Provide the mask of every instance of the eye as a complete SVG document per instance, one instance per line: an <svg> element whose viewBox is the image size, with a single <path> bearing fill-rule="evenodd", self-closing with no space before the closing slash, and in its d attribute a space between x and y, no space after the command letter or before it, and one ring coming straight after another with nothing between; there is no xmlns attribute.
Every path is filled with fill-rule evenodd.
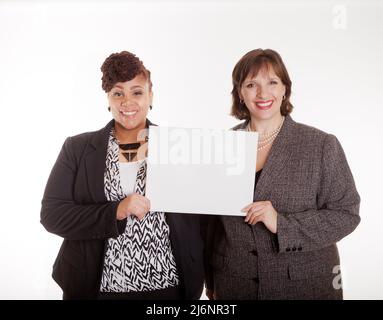
<svg viewBox="0 0 383 320"><path fill-rule="evenodd" d="M255 84L251 83L248 83L246 86L246 88L251 88L255 87Z"/></svg>
<svg viewBox="0 0 383 320"><path fill-rule="evenodd" d="M275 80L271 80L270 83L270 84L275 85L279 83Z"/></svg>
<svg viewBox="0 0 383 320"><path fill-rule="evenodd" d="M112 96L115 97L121 97L122 95L122 93L118 91L116 91L112 93Z"/></svg>
<svg viewBox="0 0 383 320"><path fill-rule="evenodd" d="M141 91L135 91L133 94L136 96L142 95L144 93Z"/></svg>

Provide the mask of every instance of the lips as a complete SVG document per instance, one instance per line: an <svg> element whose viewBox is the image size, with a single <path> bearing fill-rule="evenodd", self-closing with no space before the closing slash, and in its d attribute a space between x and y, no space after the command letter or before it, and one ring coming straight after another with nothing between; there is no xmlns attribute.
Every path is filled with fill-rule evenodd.
<svg viewBox="0 0 383 320"><path fill-rule="evenodd" d="M267 110L271 108L273 103L273 100L258 100L260 101L256 101L255 103L258 108L262 110Z"/></svg>
<svg viewBox="0 0 383 320"><path fill-rule="evenodd" d="M129 116L127 117L131 116L130 117L135 115L138 111L136 110L128 111L124 111L120 110L120 113L124 116Z"/></svg>

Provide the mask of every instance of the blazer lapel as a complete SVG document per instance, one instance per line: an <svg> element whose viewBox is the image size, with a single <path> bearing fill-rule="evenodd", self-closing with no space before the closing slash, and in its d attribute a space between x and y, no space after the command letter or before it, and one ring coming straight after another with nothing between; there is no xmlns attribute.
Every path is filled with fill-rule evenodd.
<svg viewBox="0 0 383 320"><path fill-rule="evenodd" d="M256 189L254 196L254 201L264 200L268 200L268 191L272 190L273 186L273 181L277 181L279 176L280 171L284 169L286 164L290 159L292 150L291 145L292 141L291 136L293 135L293 131L295 122L291 118L288 114L285 119L284 123L279 133L274 141L267 159L262 170L262 172L258 181Z"/></svg>
<svg viewBox="0 0 383 320"><path fill-rule="evenodd" d="M95 202L105 202L106 198L104 190L104 175L108 143L110 130L111 130L114 124L114 119L108 123L106 127L95 133L90 142L89 149L89 153L85 157L85 163L87 175L88 185L91 196Z"/></svg>

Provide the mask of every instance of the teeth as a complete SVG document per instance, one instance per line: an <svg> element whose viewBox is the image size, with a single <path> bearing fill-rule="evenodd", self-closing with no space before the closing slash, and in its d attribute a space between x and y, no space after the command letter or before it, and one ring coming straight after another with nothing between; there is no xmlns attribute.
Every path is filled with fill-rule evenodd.
<svg viewBox="0 0 383 320"><path fill-rule="evenodd" d="M130 112L122 112L123 114L129 116L133 115L137 113L137 111L132 111Z"/></svg>
<svg viewBox="0 0 383 320"><path fill-rule="evenodd" d="M264 103L256 103L258 106L263 107L267 107L271 105L273 103L271 102L268 102Z"/></svg>

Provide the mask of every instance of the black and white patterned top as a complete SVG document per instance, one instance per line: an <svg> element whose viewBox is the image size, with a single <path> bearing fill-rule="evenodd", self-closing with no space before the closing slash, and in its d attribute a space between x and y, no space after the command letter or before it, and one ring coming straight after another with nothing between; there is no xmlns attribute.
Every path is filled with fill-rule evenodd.
<svg viewBox="0 0 383 320"><path fill-rule="evenodd" d="M175 260L172 251L169 235L170 231L166 222L164 212L148 212L142 221L133 216L128 216L125 232L116 239L112 238L108 239L104 262L100 292L117 292L148 291L167 288L178 285L179 281ZM120 184L119 151L118 142L114 135L114 129L112 129L109 138L104 179L105 194L108 201L118 201L126 197ZM143 161L138 170L134 192L145 195L146 173L146 161Z"/></svg>

